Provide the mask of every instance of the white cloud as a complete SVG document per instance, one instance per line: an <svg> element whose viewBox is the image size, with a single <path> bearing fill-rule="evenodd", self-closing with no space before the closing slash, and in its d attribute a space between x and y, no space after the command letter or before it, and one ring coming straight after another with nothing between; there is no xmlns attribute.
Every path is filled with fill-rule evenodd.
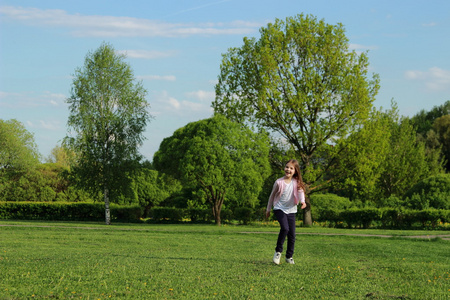
<svg viewBox="0 0 450 300"><path fill-rule="evenodd" d="M180 102L176 99L172 97L170 97L166 100L168 100L169 107L177 110L181 107Z"/></svg>
<svg viewBox="0 0 450 300"><path fill-rule="evenodd" d="M28 8L9 6L2 6L0 9L0 15L3 20L16 21L33 26L46 26L71 29L71 35L79 37L174 37L194 35L221 35L248 34L256 31L258 27L256 23L237 21L230 23L169 23L155 20L125 17L90 15L70 14L64 10L54 9L50 9L44 10L36 8Z"/></svg>
<svg viewBox="0 0 450 300"><path fill-rule="evenodd" d="M174 52L168 51L163 51L165 52L159 51L138 50L118 50L117 53L126 55L128 58L149 59L156 59L170 57L174 55Z"/></svg>
<svg viewBox="0 0 450 300"><path fill-rule="evenodd" d="M48 121L42 120L38 120L37 123L29 120L27 120L26 123L29 128L36 129L40 129L54 131L59 131L63 129L63 127L60 121L54 120L46 120Z"/></svg>
<svg viewBox="0 0 450 300"><path fill-rule="evenodd" d="M186 95L187 96L191 98L197 99L201 101L207 101L212 102L215 98L215 92L213 91L207 91L200 90L192 92L187 92Z"/></svg>
<svg viewBox="0 0 450 300"><path fill-rule="evenodd" d="M176 76L172 75L167 75L163 76L159 75L143 75L141 76L136 76L137 79L144 80L159 80L170 81L174 81L176 80Z"/></svg>
<svg viewBox="0 0 450 300"><path fill-rule="evenodd" d="M48 92L40 93L39 94L32 92L22 92L18 93L10 92L6 92L0 91L0 107L9 108L30 109L40 107L53 106L53 107L62 105L65 101L67 95Z"/></svg>
<svg viewBox="0 0 450 300"><path fill-rule="evenodd" d="M437 25L437 23L435 22L431 22L429 23L425 23L421 25L424 27L433 27Z"/></svg>
<svg viewBox="0 0 450 300"><path fill-rule="evenodd" d="M156 116L167 115L176 115L193 119L199 119L209 117L212 113L211 102L207 101L196 102L192 101L182 100L181 101L169 95L167 91L164 91L158 94L157 94L152 97L153 101L151 101L152 112L151 113Z"/></svg>
<svg viewBox="0 0 450 300"><path fill-rule="evenodd" d="M422 82L429 91L441 91L450 89L450 71L441 69L437 67L432 67L426 71L412 70L407 70L405 73L405 78L412 80L418 80Z"/></svg>

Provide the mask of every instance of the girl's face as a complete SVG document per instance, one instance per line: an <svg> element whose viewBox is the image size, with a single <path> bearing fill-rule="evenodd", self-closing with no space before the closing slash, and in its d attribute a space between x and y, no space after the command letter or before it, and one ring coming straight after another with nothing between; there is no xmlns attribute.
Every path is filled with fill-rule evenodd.
<svg viewBox="0 0 450 300"><path fill-rule="evenodd" d="M295 168L294 164L290 163L287 163L285 166L284 172L285 170L285 176L287 179L291 179L295 174Z"/></svg>

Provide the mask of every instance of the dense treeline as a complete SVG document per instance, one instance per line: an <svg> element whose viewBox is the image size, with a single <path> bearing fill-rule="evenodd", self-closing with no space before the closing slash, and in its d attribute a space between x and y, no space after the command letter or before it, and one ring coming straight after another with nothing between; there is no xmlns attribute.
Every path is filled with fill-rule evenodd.
<svg viewBox="0 0 450 300"><path fill-rule="evenodd" d="M335 183L328 191L311 194L313 221L328 222L334 226L366 226L376 224L397 227L405 227L409 224L435 225L437 221L449 222L445 211L450 210L450 175L439 168L439 161L446 162L445 152L440 150L445 148L446 136L441 124L449 115L440 115L449 112L450 100L443 105L435 108L428 113L423 111L410 119L404 118L396 125L407 124L416 131L400 131L398 141L391 139L391 143L405 145L405 134L410 138L414 132L416 146L423 145L422 152L415 152L414 156L421 155L425 161L435 161L435 171L430 171L430 176L417 180L412 184L413 173L420 173L413 169L402 171L405 159L412 159L406 152L399 152L405 157L397 156L399 166L389 165L399 174L403 174L404 178L398 178L398 182L405 181L405 187L395 189L386 184L373 184L374 188L369 189L371 177L364 176L358 180L357 176L344 178L353 181L354 191L343 187L346 181ZM2 137L0 180L0 201L9 203L15 202L24 207L23 202L42 202L59 204L58 209L41 210L42 204L38 205L41 218L71 218L77 213L69 213L61 208L67 203L80 203L81 207L90 202L98 208L103 196L101 193L93 194L84 189L70 167L71 161L76 154L60 146L55 147L45 163L39 163L32 135L25 130L22 124L14 120L6 121L1 120L0 133ZM132 206L140 208L139 213L133 213L134 219L169 220L179 221L187 219L197 221L210 221L214 218L204 193L191 186L183 186L181 182L167 174L157 171L149 161L140 162L132 172L126 173L132 183L114 197L114 202L118 205ZM272 175L268 177L256 201L249 203L247 199L238 199L239 191L235 191L235 196L228 202L224 202L222 217L224 221L235 219L245 223L254 220L262 220L261 208L265 206L273 178L279 176L280 169L272 160ZM362 222L362 214L370 214L369 221ZM434 142L426 143L422 140L435 136ZM424 119L431 125L423 130ZM88 218L90 214L85 212L78 215ZM2 218L14 216L10 214L1 214ZM59 215L42 217L43 213ZM273 149L270 154L280 153ZM443 210L439 214L436 210ZM128 217L121 219L133 219Z"/></svg>

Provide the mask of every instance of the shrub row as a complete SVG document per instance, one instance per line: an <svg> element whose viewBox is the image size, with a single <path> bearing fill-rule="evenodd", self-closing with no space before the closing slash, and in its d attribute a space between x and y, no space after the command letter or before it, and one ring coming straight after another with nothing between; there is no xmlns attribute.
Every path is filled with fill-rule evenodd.
<svg viewBox="0 0 450 300"><path fill-rule="evenodd" d="M74 203L52 202L0 202L0 219L36 220L80 221L101 221L105 219L105 209L103 203ZM139 220L142 214L142 210L139 205L127 206L122 206L111 204L110 209L112 220L123 221L134 221Z"/></svg>
<svg viewBox="0 0 450 300"><path fill-rule="evenodd" d="M79 221L101 221L105 219L104 203L42 202L0 202L0 219L37 220ZM169 207L153 207L148 212L148 217L154 222L177 222L185 220L189 220L192 222L212 222L214 218L210 209L202 209L196 208L184 209ZM139 221L143 216L143 210L138 205L126 206L111 204L110 208L112 220L123 221ZM260 217L256 218L253 209L247 208L238 208L233 211L226 209L222 209L221 214L221 220L225 222L236 219L245 224L257 219L261 221ZM264 216L261 212L259 216Z"/></svg>
<svg viewBox="0 0 450 300"><path fill-rule="evenodd" d="M425 228L435 227L440 223L450 223L450 210L427 209L423 210L413 210L401 208L355 208L341 209L322 209L317 212L312 211L314 221L321 222L327 222L329 226L355 228L368 228L372 226L387 228L410 228L414 226ZM104 221L104 203L72 203L50 202L0 202L0 219L52 220L69 221ZM176 222L188 220L192 222L210 222L214 219L210 209L185 209L165 207L154 207L150 209L148 217L150 217L152 222ZM263 221L265 217L265 209L237 208L233 211L228 209L221 210L221 220L224 222L236 220L243 224L247 224L253 221ZM111 216L113 220L131 222L141 220L143 211L138 205L122 206L111 204Z"/></svg>
<svg viewBox="0 0 450 300"><path fill-rule="evenodd" d="M400 208L350 208L345 210L322 210L321 213L317 216L316 221L321 222L330 222L331 225L337 227L347 226L349 228L357 227L364 228L368 228L375 224L379 224L379 227L388 228L409 228L416 226L424 228L435 227L440 223L450 223L450 210L427 209L423 210L415 210Z"/></svg>

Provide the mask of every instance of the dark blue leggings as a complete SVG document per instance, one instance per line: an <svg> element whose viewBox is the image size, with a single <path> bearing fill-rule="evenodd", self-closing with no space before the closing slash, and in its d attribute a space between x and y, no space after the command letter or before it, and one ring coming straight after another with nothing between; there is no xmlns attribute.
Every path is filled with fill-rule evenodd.
<svg viewBox="0 0 450 300"><path fill-rule="evenodd" d="M295 231L296 226L295 221L295 213L290 214L286 214L280 210L273 210L274 213L280 225L280 231L278 236L277 243L275 250L277 252L283 252L283 245L287 236L287 245L286 258L292 258L294 253L295 239L296 236Z"/></svg>

